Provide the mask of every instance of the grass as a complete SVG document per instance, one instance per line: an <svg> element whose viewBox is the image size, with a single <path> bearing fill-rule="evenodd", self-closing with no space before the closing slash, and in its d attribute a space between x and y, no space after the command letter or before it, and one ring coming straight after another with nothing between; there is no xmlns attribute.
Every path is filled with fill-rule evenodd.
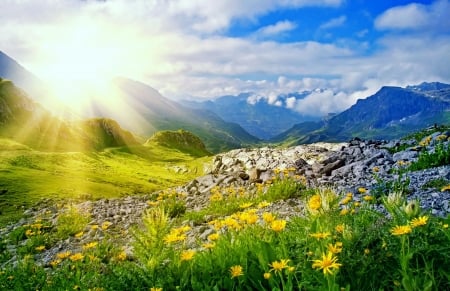
<svg viewBox="0 0 450 291"><path fill-rule="evenodd" d="M11 149L0 151L0 203L1 210L0 226L20 218L23 210L46 198L55 201L71 199L76 200L97 199L146 194L186 182L202 174L204 164L208 161L208 158L196 159L179 151L164 147L152 146L139 146L115 148L111 148L101 152L86 153L78 152L65 153L41 152L19 147L13 142L2 140L1 147Z"/></svg>

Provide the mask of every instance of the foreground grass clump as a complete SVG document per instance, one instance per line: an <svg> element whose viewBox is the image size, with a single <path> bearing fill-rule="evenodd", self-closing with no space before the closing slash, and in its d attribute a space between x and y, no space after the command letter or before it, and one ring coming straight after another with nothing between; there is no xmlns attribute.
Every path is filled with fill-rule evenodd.
<svg viewBox="0 0 450 291"><path fill-rule="evenodd" d="M407 202L403 193L395 192L383 194L380 198L389 215L382 214L374 210L375 199L369 190L361 188L357 193L340 194L330 189L306 188L301 179L287 177L276 179L269 185L260 185L249 194L237 189L216 189L211 196L219 201L211 201L207 211L216 211L219 206L210 206L220 201L228 211L220 216L212 212L198 228L188 213L172 216L165 200L171 201L175 194L169 192L161 193L143 217L143 226L134 230L133 254L128 253L124 247L104 240L86 243L80 251L57 254L48 267L35 264L33 258L42 251L37 244L22 253L18 265L0 269L0 289L13 290L238 290L448 290L450 273L450 238L449 219L436 218L421 210L416 201ZM302 199L306 208L297 216L288 219L270 210L272 204L290 197ZM51 247L51 228L36 236L50 235L50 239L44 247ZM238 207L227 207L228 199L234 204L239 202ZM30 237L19 238L22 244L26 244ZM280 193L295 188L291 194ZM31 231L40 227L30 226Z"/></svg>

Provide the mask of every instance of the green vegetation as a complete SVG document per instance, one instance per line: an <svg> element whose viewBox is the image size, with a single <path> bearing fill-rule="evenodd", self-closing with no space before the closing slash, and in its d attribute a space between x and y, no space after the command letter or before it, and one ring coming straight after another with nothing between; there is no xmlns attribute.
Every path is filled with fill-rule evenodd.
<svg viewBox="0 0 450 291"><path fill-rule="evenodd" d="M45 199L54 201L60 201L68 199L79 200L107 198L146 194L186 182L202 174L204 164L210 162L208 158L197 159L178 150L156 145L111 148L104 151L87 153L79 152L58 153L52 152L42 152L31 150L12 141L3 138L0 142L0 155L0 226L21 218L23 210Z"/></svg>
<svg viewBox="0 0 450 291"><path fill-rule="evenodd" d="M145 145L158 144L162 146L171 148L172 149L177 149L182 152L189 154L196 157L200 157L204 156L211 155L211 153L207 151L205 146L201 139L188 131L182 130L177 131L161 131L156 133L146 141Z"/></svg>
<svg viewBox="0 0 450 291"><path fill-rule="evenodd" d="M427 150L422 151L419 156L417 161L411 164L408 170L415 171L435 167L446 165L450 164L450 146L441 142L435 146L434 152L430 152Z"/></svg>
<svg viewBox="0 0 450 291"><path fill-rule="evenodd" d="M300 216L287 220L270 211L271 202L260 200L268 198L267 193L274 199L287 198L280 192L295 181L291 178L282 178L261 186L252 193L242 193L238 190L216 189L216 200L222 195L224 205L230 199L223 194L245 199L231 214L218 216L211 212L204 226L213 230L205 237L195 236L187 214L172 220L164 207L165 199L181 199L183 194L162 192L143 216L143 228L134 230L134 257L130 257L121 245L95 241L86 242L80 252L70 253L57 253L49 264L50 270L35 264L32 256L51 246L54 233L50 217L45 217L24 229L13 232L17 242L24 246L19 264L14 267L6 267L0 270L0 288L12 290L176 290L419 290L445 290L449 289L450 230L448 226L450 218L444 219L434 217L420 209L415 201L407 203L404 196L394 192L380 198L390 215L386 216L375 211L371 192L364 192L364 198L361 202L354 200L352 192L340 195L331 189L306 189L300 178L295 197L303 197L306 207ZM107 226L94 228L108 238L111 234ZM78 215L75 210L73 217Z"/></svg>

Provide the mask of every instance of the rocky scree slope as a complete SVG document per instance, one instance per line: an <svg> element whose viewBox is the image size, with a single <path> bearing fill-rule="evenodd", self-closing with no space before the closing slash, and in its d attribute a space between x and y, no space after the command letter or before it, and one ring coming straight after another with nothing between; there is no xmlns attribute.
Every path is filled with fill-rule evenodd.
<svg viewBox="0 0 450 291"><path fill-rule="evenodd" d="M206 170L207 174L197 178L184 185L157 193L152 193L145 196L131 196L119 199L105 199L80 203L77 207L90 214L90 221L82 238L70 237L53 245L50 249L36 255L36 261L46 265L51 261L57 253L69 250L75 252L81 250L83 245L90 241L108 239L125 246L129 257L132 257L131 236L130 230L133 225L139 226L142 215L147 208L152 207L155 196L164 193L179 193L175 196L186 206L187 211L199 211L210 205L210 197L217 187L241 189L251 192L262 185L270 187L270 181L281 175L301 175L306 178L306 183L312 187L330 187L344 196L346 192L353 192L355 201L362 201L364 194L358 189L363 188L369 193L375 196L395 191L402 191L409 201L417 199L423 209L437 216L446 216L450 214L450 192L430 187L424 187L432 181L443 179L450 182L450 165L418 171L399 174L399 170L417 159L422 146L418 146L415 140L378 141L354 139L346 143L319 143L307 145L301 145L284 149L266 147L254 149L238 149L214 156L212 162ZM58 216L65 210L45 202L25 211L26 218L1 230L0 235L3 239L15 229L46 215L55 224ZM288 220L293 217L303 215L305 208L305 197L272 202L264 211L274 212L281 218ZM184 221L192 227L188 234L188 242L194 243L196 237L205 238L213 232L213 227L206 223L213 217L204 217L202 222ZM450 132L436 132L427 138L427 151L434 151L439 138L448 140ZM16 259L17 246L7 242L6 248L12 255L12 259L7 263L14 263ZM90 226L108 224L108 230L94 229ZM388 150L401 147L407 149L391 154ZM376 204L376 209L383 211L381 204Z"/></svg>

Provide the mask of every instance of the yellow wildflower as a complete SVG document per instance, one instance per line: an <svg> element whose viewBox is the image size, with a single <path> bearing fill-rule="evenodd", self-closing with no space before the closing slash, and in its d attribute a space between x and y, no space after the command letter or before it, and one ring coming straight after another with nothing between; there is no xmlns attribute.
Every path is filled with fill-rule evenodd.
<svg viewBox="0 0 450 291"><path fill-rule="evenodd" d="M192 260L193 256L194 258L195 252L194 250L186 250L182 252L180 256L180 260L183 261L187 261Z"/></svg>
<svg viewBox="0 0 450 291"><path fill-rule="evenodd" d="M312 210L318 210L321 206L322 201L321 200L321 196L319 194L315 194L309 199L308 204L309 208Z"/></svg>
<svg viewBox="0 0 450 291"><path fill-rule="evenodd" d="M376 167L373 167L372 171L373 169L373 172L379 172L379 170L380 170L378 166L374 166Z"/></svg>
<svg viewBox="0 0 450 291"><path fill-rule="evenodd" d="M256 223L258 219L258 216L254 213L249 212L245 212L241 214L240 219L241 220L247 224L251 225Z"/></svg>
<svg viewBox="0 0 450 291"><path fill-rule="evenodd" d="M69 258L70 260L74 262L77 261L81 260L85 257L80 253L76 253L72 255Z"/></svg>
<svg viewBox="0 0 450 291"><path fill-rule="evenodd" d="M374 197L370 195L365 195L363 198L364 200L370 202L368 201L373 201L374 199Z"/></svg>
<svg viewBox="0 0 450 291"><path fill-rule="evenodd" d="M364 254L367 255L370 253L370 249L366 248L365 250L364 248Z"/></svg>
<svg viewBox="0 0 450 291"><path fill-rule="evenodd" d="M236 265L231 267L230 268L231 278L233 278L237 277L242 276L244 275L242 266L238 265Z"/></svg>
<svg viewBox="0 0 450 291"><path fill-rule="evenodd" d="M121 251L118 255L117 253L116 259L119 261L125 261L127 257L127 255L125 251Z"/></svg>
<svg viewBox="0 0 450 291"><path fill-rule="evenodd" d="M81 238L84 234L84 232L82 231L77 233L74 235L76 238Z"/></svg>
<svg viewBox="0 0 450 291"><path fill-rule="evenodd" d="M271 277L271 273L269 272L267 272L263 274L264 279L269 280Z"/></svg>
<svg viewBox="0 0 450 291"><path fill-rule="evenodd" d="M282 259L279 261L275 261L268 265L271 267L270 271L279 272L283 270L284 269L289 267L288 265L289 259Z"/></svg>
<svg viewBox="0 0 450 291"><path fill-rule="evenodd" d="M163 240L167 243L171 243L180 241L184 241L186 239L186 235L184 234L179 234L172 232L165 236Z"/></svg>
<svg viewBox="0 0 450 291"><path fill-rule="evenodd" d="M257 206L258 209L264 208L268 206L270 206L271 203L270 203L266 201L264 201L260 202Z"/></svg>
<svg viewBox="0 0 450 291"><path fill-rule="evenodd" d="M447 224L443 224L442 228L443 226L443 229L446 229L450 226Z"/></svg>
<svg viewBox="0 0 450 291"><path fill-rule="evenodd" d="M239 206L241 209L245 209L250 207L253 206L254 203L250 202L246 202L248 203L244 203Z"/></svg>
<svg viewBox="0 0 450 291"><path fill-rule="evenodd" d="M219 236L220 236L219 233L216 233L208 235L207 239L213 241L218 240Z"/></svg>
<svg viewBox="0 0 450 291"><path fill-rule="evenodd" d="M450 190L450 184L445 186L444 185L441 189L441 192L448 191Z"/></svg>
<svg viewBox="0 0 450 291"><path fill-rule="evenodd" d="M352 201L353 197L352 199L352 196L346 196L345 198L340 201L341 206L342 205L345 205Z"/></svg>
<svg viewBox="0 0 450 291"><path fill-rule="evenodd" d="M102 230L107 230L112 224L112 223L108 221L104 221L106 222L103 222L101 226Z"/></svg>
<svg viewBox="0 0 450 291"><path fill-rule="evenodd" d="M45 250L45 246L43 245L39 246L34 249L37 251L41 251Z"/></svg>
<svg viewBox="0 0 450 291"><path fill-rule="evenodd" d="M332 252L328 252L327 254L323 253L322 255L322 259L320 260L313 260L313 263L312 268L315 269L315 268L322 269L324 274L325 275L329 274L332 275L334 270L338 270L342 265L343 264L337 263L337 257L333 257L333 253Z"/></svg>
<svg viewBox="0 0 450 291"><path fill-rule="evenodd" d="M286 224L286 220L274 220L271 224L271 229L276 232L280 232L285 229Z"/></svg>
<svg viewBox="0 0 450 291"><path fill-rule="evenodd" d="M359 187L358 190L359 193L363 194L367 192L367 189L363 187Z"/></svg>
<svg viewBox="0 0 450 291"><path fill-rule="evenodd" d="M215 243L205 243L201 246L206 249L211 249L215 247Z"/></svg>
<svg viewBox="0 0 450 291"><path fill-rule="evenodd" d="M87 250L95 247L98 245L98 242L89 242L91 243L86 243L88 244L83 245L83 250Z"/></svg>
<svg viewBox="0 0 450 291"><path fill-rule="evenodd" d="M56 254L57 258L62 260L67 258L71 255L71 251L65 251L67 252L62 252L57 254L57 256Z"/></svg>
<svg viewBox="0 0 450 291"><path fill-rule="evenodd" d="M35 234L31 229L27 229L25 232L25 235L28 237L33 236Z"/></svg>
<svg viewBox="0 0 450 291"><path fill-rule="evenodd" d="M151 286L150 291L163 291L163 288L157 287L152 287Z"/></svg>
<svg viewBox="0 0 450 291"><path fill-rule="evenodd" d="M349 212L350 211L346 208L344 208L340 211L340 215L343 216L347 215Z"/></svg>
<svg viewBox="0 0 450 291"><path fill-rule="evenodd" d="M276 218L276 216L272 213L268 212L264 212L262 215L262 217L264 221L264 222L268 224L273 222Z"/></svg>
<svg viewBox="0 0 450 291"><path fill-rule="evenodd" d="M330 232L316 232L318 233L314 233L310 234L310 236L317 239L318 240L328 238L326 237L330 236Z"/></svg>
<svg viewBox="0 0 450 291"><path fill-rule="evenodd" d="M407 225L398 225L400 226L396 226L391 229L391 234L397 236L411 233L412 231L412 230L411 226Z"/></svg>
<svg viewBox="0 0 450 291"><path fill-rule="evenodd" d="M345 228L345 224L339 224L335 227L335 231L338 233L343 233L343 232Z"/></svg>
<svg viewBox="0 0 450 291"><path fill-rule="evenodd" d="M159 201L148 201L147 203L148 205L153 207L159 205Z"/></svg>
<svg viewBox="0 0 450 291"><path fill-rule="evenodd" d="M211 203L212 202L222 201L223 199L223 195L220 193L215 193L211 195L209 199L210 199Z"/></svg>
<svg viewBox="0 0 450 291"><path fill-rule="evenodd" d="M98 224L93 224L95 225L91 225L91 230L96 230L100 227L99 226Z"/></svg>
<svg viewBox="0 0 450 291"><path fill-rule="evenodd" d="M410 223L412 227L417 227L426 225L429 218L428 216L420 216L420 217L412 219L411 223Z"/></svg>
<svg viewBox="0 0 450 291"><path fill-rule="evenodd" d="M328 249L331 253L336 254L340 253L342 250L342 242L337 242L334 244L328 244Z"/></svg>
<svg viewBox="0 0 450 291"><path fill-rule="evenodd" d="M58 259L51 261L50 264L52 267L56 267L58 265L62 262L60 259Z"/></svg>

